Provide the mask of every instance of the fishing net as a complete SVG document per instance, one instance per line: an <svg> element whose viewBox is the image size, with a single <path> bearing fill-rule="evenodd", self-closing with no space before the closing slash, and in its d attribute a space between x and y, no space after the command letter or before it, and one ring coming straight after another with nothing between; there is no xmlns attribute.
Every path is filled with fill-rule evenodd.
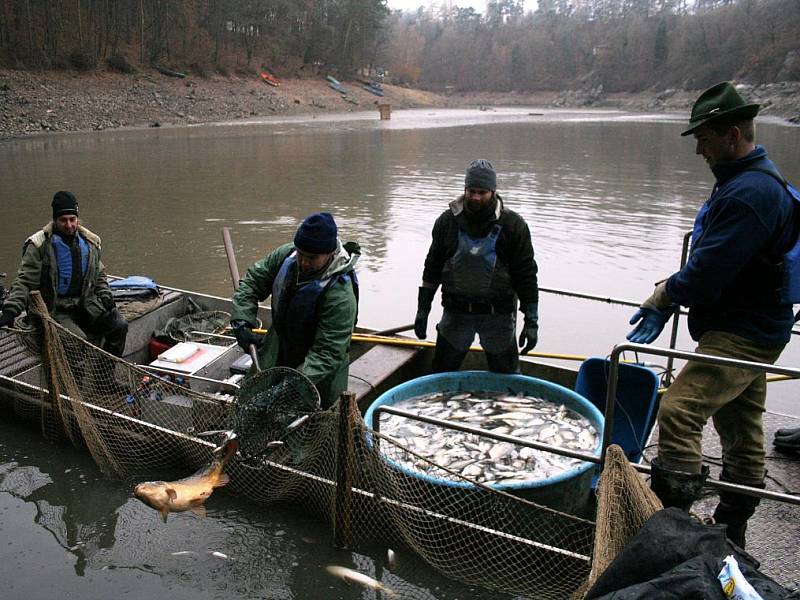
<svg viewBox="0 0 800 600"><path fill-rule="evenodd" d="M241 454L244 459L252 461L266 454L270 449L281 446L285 437L294 429L303 425L311 415L320 410L320 397L316 388L310 380L297 370L284 367L276 367L260 372L244 381L240 389L228 422L228 429L235 431L239 440Z"/></svg>
<svg viewBox="0 0 800 600"><path fill-rule="evenodd" d="M584 586L587 591L613 561L629 540L636 534L647 519L663 507L657 497L644 482L638 473L629 463L622 448L616 445L612 445L607 449L605 465L597 487L597 508L595 540L592 569L588 580Z"/></svg>
<svg viewBox="0 0 800 600"><path fill-rule="evenodd" d="M230 337L218 358L204 369L205 377L183 377L146 368L111 356L60 326L42 311L40 327L0 334L1 400L19 415L35 422L49 438L61 437L86 447L102 470L111 475L141 479L182 477L209 462L221 440L212 435L200 436L202 432L236 430L243 451L225 467L232 481L225 489L254 502L286 504L326 523L336 546L386 554L386 548L418 557L448 577L477 586L532 598L562 600L576 593L591 574L593 558L609 562L615 550L605 553L606 545L615 549L647 514L633 486L638 477L624 473L624 459L612 455L602 484L599 523L603 535L595 536L595 522L476 482L441 465L417 448L372 430L364 423L352 394L347 394L330 409L321 412L317 392L307 379L293 370L266 370L238 388L222 382L223 372L242 353ZM384 569L380 579L404 598L431 597ZM388 455L424 463L425 478L398 468L387 460ZM162 306L164 322L181 308L174 303Z"/></svg>
<svg viewBox="0 0 800 600"><path fill-rule="evenodd" d="M223 311L199 311L178 317L174 317L167 322L161 335L168 338L174 342L191 341L200 342L212 339L214 334L222 334L229 325L230 314Z"/></svg>

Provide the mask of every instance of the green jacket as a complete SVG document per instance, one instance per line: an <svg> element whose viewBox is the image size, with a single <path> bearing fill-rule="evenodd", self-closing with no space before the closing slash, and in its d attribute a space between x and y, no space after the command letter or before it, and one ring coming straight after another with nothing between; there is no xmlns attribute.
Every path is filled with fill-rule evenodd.
<svg viewBox="0 0 800 600"><path fill-rule="evenodd" d="M58 276L55 252L50 242L53 235L53 223L51 222L26 240L23 246L23 254L20 266L2 308L16 316L26 310L30 292L39 290L48 308L52 312L59 308L64 309L79 307L87 313L90 318L96 318L107 311L106 306L113 305L113 297L106 278L105 269L101 259L101 241L99 237L84 227L79 225L78 232L88 242L89 252L88 266L83 282L80 298L76 302L72 299L59 299L57 295L57 286Z"/></svg>
<svg viewBox="0 0 800 600"><path fill-rule="evenodd" d="M314 383L320 394L322 407L327 408L334 404L343 391L347 390L349 363L349 348L357 314L357 298L351 282L338 280L324 293L318 306L316 329L311 347L298 369ZM257 323L256 315L259 302L263 302L272 294L274 282L284 261L294 250L293 243L287 243L272 251L261 260L250 266L232 300L233 304L231 320L244 320L254 327ZM332 262L316 279L324 279L352 271L360 255L360 248L356 242L339 243ZM259 353L259 359L262 369L278 366L281 344L291 344L292 340L281 340L275 328L271 328ZM308 282L299 281L297 285L301 286Z"/></svg>

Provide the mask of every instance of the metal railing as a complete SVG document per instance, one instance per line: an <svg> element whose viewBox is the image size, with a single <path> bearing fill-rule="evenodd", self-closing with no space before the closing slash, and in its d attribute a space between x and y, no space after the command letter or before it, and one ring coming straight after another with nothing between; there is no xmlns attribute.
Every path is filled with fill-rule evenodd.
<svg viewBox="0 0 800 600"><path fill-rule="evenodd" d="M626 351L657 356L678 358L697 362L750 369L762 372L776 373L800 379L800 369L736 359L694 353L686 351L648 346L643 344L625 343L614 347L610 356L610 363L605 410L605 423L612 425L604 427L601 451L601 461L605 461L606 450L611 443L621 354ZM800 497L793 495L708 479L706 485L720 489L739 492L757 497L800 505ZM640 466L632 465L638 470L642 470Z"/></svg>

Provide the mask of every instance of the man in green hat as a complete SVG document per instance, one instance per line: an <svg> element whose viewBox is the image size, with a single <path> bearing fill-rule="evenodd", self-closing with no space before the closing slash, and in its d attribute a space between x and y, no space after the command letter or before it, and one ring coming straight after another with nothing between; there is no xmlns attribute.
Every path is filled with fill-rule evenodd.
<svg viewBox="0 0 800 600"><path fill-rule="evenodd" d="M629 323L637 325L627 338L636 343L652 343L660 333L668 319L679 306L689 307L688 327L692 338L698 342L697 353L771 364L777 360L789 338L794 319L792 305L781 292L785 253L796 242L795 205L787 184L763 147L754 143L754 119L760 106L746 103L730 82L721 83L703 92L694 105L688 127L681 135L694 134L697 153L706 160L715 178L714 189L696 216L688 262L681 270L656 285L654 293L639 308ZM710 417L721 439L723 467L720 480L764 489L765 457L762 417L766 399L766 373L688 361L666 393L660 404L658 457L653 461L651 487L665 505L689 509L699 495L709 470L702 463L701 440L704 425ZM715 522L727 524L727 536L743 548L747 520L754 513L758 498L724 490L714 514Z"/></svg>

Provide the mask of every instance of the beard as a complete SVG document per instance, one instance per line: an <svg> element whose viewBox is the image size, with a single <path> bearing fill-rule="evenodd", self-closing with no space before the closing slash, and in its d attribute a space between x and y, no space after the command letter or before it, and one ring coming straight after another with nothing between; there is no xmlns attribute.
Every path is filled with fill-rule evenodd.
<svg viewBox="0 0 800 600"><path fill-rule="evenodd" d="M468 222L473 223L483 222L489 220L496 210L497 202L494 192L490 201L485 205L481 205L472 202L465 198L464 202L465 216Z"/></svg>

